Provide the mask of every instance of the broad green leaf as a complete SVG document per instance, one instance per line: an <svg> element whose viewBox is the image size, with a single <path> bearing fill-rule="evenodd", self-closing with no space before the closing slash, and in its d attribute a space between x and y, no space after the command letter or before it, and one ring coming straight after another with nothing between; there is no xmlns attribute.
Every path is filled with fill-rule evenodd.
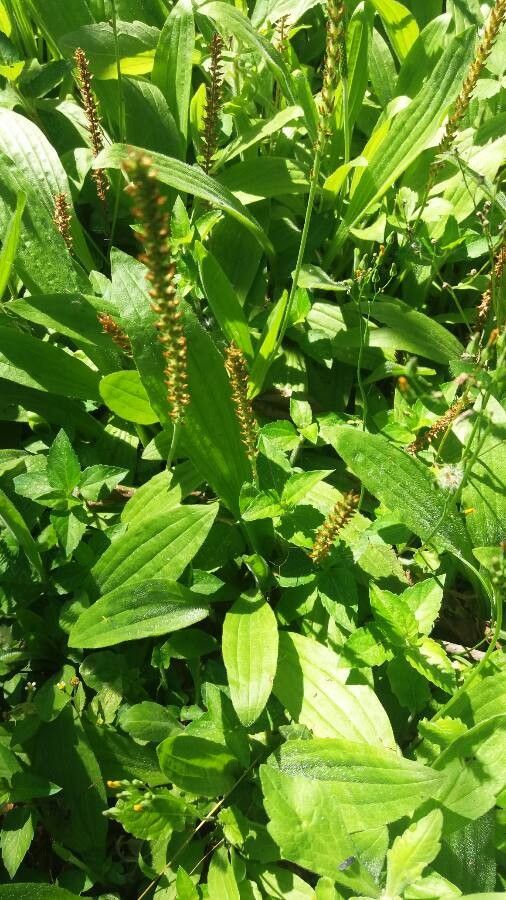
<svg viewBox="0 0 506 900"><path fill-rule="evenodd" d="M261 142L303 115L303 109L299 106L292 106L279 111L270 119L260 121L244 131L217 153L214 168L219 168L226 162L243 153L251 147Z"/></svg>
<svg viewBox="0 0 506 900"><path fill-rule="evenodd" d="M203 543L211 528L218 510L218 504L202 505L177 507L160 514L130 524L126 532L113 541L93 568L92 574L103 593L108 593L117 587L152 578L163 578L178 579Z"/></svg>
<svg viewBox="0 0 506 900"><path fill-rule="evenodd" d="M63 493L66 495L70 495L78 483L81 475L81 468L79 460L65 431L61 429L50 448L47 460L47 476L49 483L54 489Z"/></svg>
<svg viewBox="0 0 506 900"><path fill-rule="evenodd" d="M306 472L298 472L292 475L285 484L281 496L281 502L283 506L288 507L293 506L301 502L316 485L333 473L333 470L314 470Z"/></svg>
<svg viewBox="0 0 506 900"><path fill-rule="evenodd" d="M338 804L330 803L324 785L318 781L305 778L294 778L268 765L262 765L260 769L264 803L269 819L268 830L280 848L282 856L299 866L321 875L328 876L371 897L379 897L379 892L371 877L356 859L357 850L349 834ZM348 869L345 864L351 857L354 861Z"/></svg>
<svg viewBox="0 0 506 900"><path fill-rule="evenodd" d="M204 797L215 797L226 794L233 786L240 772L239 762L224 746L212 740L187 734L168 738L160 744L157 750L161 769L170 781L182 790Z"/></svg>
<svg viewBox="0 0 506 900"><path fill-rule="evenodd" d="M59 334L69 338L78 348L82 349L102 374L118 369L125 358L99 324L96 308L82 295L66 293L64 294L54 294L34 295L9 302L9 312L27 321L55 331Z"/></svg>
<svg viewBox="0 0 506 900"><path fill-rule="evenodd" d="M26 195L20 192L17 197L15 212L6 229L2 241L2 248L0 254L0 298L3 296L9 280L17 251L20 237L21 225L21 221L26 202Z"/></svg>
<svg viewBox="0 0 506 900"><path fill-rule="evenodd" d="M506 463L503 442L499 433L495 436L493 432L484 440L463 492L463 504L472 511L466 516L467 528L474 545L498 545L504 537L506 526ZM477 448L474 443L472 449Z"/></svg>
<svg viewBox="0 0 506 900"><path fill-rule="evenodd" d="M285 195L304 193L309 192L309 184L306 174L298 165L287 159L264 156L240 162L229 168L219 175L219 182L234 194L237 199L245 205L257 202L262 199Z"/></svg>
<svg viewBox="0 0 506 900"><path fill-rule="evenodd" d="M400 61L404 60L419 34L419 29L416 20L408 8L396 0L371 0L372 4L380 15L391 43Z"/></svg>
<svg viewBox="0 0 506 900"><path fill-rule="evenodd" d="M495 806L497 796L504 788L504 761L506 750L506 716L502 714L491 717L469 729L463 734L455 738L435 761L433 767L445 776L445 782L435 796L445 809L465 819L475 820L486 813Z"/></svg>
<svg viewBox="0 0 506 900"><path fill-rule="evenodd" d="M177 124L180 134L186 144L189 106L191 91L192 71L192 61L195 43L195 24L191 0L178 0L171 10L162 30L156 50L152 74L152 83L160 89Z"/></svg>
<svg viewBox="0 0 506 900"><path fill-rule="evenodd" d="M239 599L225 616L223 627L222 649L232 702L239 719L244 726L249 727L256 721L263 710L270 695L276 670L278 653L278 635L276 619L271 607L263 598L249 599L245 597Z"/></svg>
<svg viewBox="0 0 506 900"><path fill-rule="evenodd" d="M396 839L387 854L387 872L386 893L392 896L402 895L404 889L419 878L424 870L435 858L438 854L441 846L441 838L443 822L442 810L436 809L413 824Z"/></svg>
<svg viewBox="0 0 506 900"><path fill-rule="evenodd" d="M185 870L180 866L178 867L176 881L176 888L178 900L199 900L199 896L197 888Z"/></svg>
<svg viewBox="0 0 506 900"><path fill-rule="evenodd" d="M79 900L79 895L70 892L64 889L53 885L39 883L18 883L7 885L0 885L0 900Z"/></svg>
<svg viewBox="0 0 506 900"><path fill-rule="evenodd" d="M33 840L35 819L33 811L28 807L19 806L8 812L3 818L1 834L1 850L3 863L11 879L15 876Z"/></svg>
<svg viewBox="0 0 506 900"><path fill-rule="evenodd" d="M0 377L18 384L59 395L80 399L99 399L98 391L99 375L80 360L56 346L10 327L0 325Z"/></svg>
<svg viewBox="0 0 506 900"><path fill-rule="evenodd" d="M147 81L123 75L120 90L118 80L94 81L94 90L104 111L106 111L120 131L122 124L122 113L124 108L125 139L130 144L141 145L150 151L163 152L178 157L180 152L180 135L175 121L165 98L159 88Z"/></svg>
<svg viewBox="0 0 506 900"><path fill-rule="evenodd" d="M122 481L128 476L128 469L122 469L118 467L98 464L86 468L82 474L79 481L79 494L87 500L91 500L95 501L107 495Z"/></svg>
<svg viewBox="0 0 506 900"><path fill-rule="evenodd" d="M59 266L64 270L68 268L67 283L61 290L72 290L76 277L76 270L61 238L52 223L55 194L62 193L66 194L71 216L71 229L77 256L86 267L93 268L94 262L87 246L82 229L74 212L69 180L58 154L41 129L25 116L6 108L0 108L0 151L12 160L15 167L13 175L19 172L20 183L27 197L27 205L24 212L23 221L28 222L31 214L30 207L35 203L40 204L48 214L47 220L46 233L40 235L41 247L47 238L49 233L53 232L58 241L61 250ZM54 293L59 289L55 283L48 283L47 288L40 288ZM86 279L80 274L81 283L86 283ZM47 267L48 259L42 260ZM37 221L33 212L33 222ZM33 241L33 233L28 237ZM41 272L43 267L41 259Z"/></svg>
<svg viewBox="0 0 506 900"><path fill-rule="evenodd" d="M437 362L448 364L449 361L459 359L464 352L464 348L454 335L433 319L426 315L413 309L401 301L393 298L389 298L375 303L371 310L371 317L392 329L396 336L400 336L403 342L403 349L419 354Z"/></svg>
<svg viewBox="0 0 506 900"><path fill-rule="evenodd" d="M101 22L97 24L85 25L79 29L66 34L60 41L60 45L65 55L71 57L78 46L84 50L88 58L91 72L99 79L117 79L116 39L111 23ZM121 72L126 75L142 75L150 72L153 66L154 53L159 33L157 29L138 21L133 23L117 21L117 42Z"/></svg>
<svg viewBox="0 0 506 900"><path fill-rule="evenodd" d="M200 277L205 296L216 319L228 341L237 345L244 353L249 360L253 358L253 350L248 323L232 286L215 257L198 240L195 244L195 252L198 264Z"/></svg>
<svg viewBox="0 0 506 900"><path fill-rule="evenodd" d="M141 840L154 841L163 840L167 841L171 836L174 830L180 831L184 829L186 805L182 799L170 793L164 788L155 788L150 791L149 803L145 803L144 792L142 788L137 788L129 791L129 796L125 798L119 797L115 807L109 812L109 816L119 822L125 830Z"/></svg>
<svg viewBox="0 0 506 900"><path fill-rule="evenodd" d="M190 462L186 461L175 467L170 474L167 470L160 472L137 489L125 506L121 515L121 521L131 523L137 520L149 518L157 514L168 511L178 506L185 497L198 487L202 480Z"/></svg>
<svg viewBox="0 0 506 900"><path fill-rule="evenodd" d="M69 639L70 646L93 648L105 647L128 641L165 634L194 624L207 616L209 610L204 598L175 582L160 578L142 582L126 588L120 587L107 593L83 612L72 629Z"/></svg>
<svg viewBox="0 0 506 900"><path fill-rule="evenodd" d="M272 245L259 224L243 205L235 198L231 191L206 174L199 168L158 153L150 154L159 180L181 192L191 194L210 203L238 220L252 232L267 253L272 253ZM103 150L95 160L94 167L99 168L110 168L121 169L131 152L142 152L142 148L114 144Z"/></svg>
<svg viewBox="0 0 506 900"><path fill-rule="evenodd" d="M250 373L249 397L253 398L260 393L267 374L278 352L281 333L281 329L288 300L288 294L285 290L268 317Z"/></svg>
<svg viewBox="0 0 506 900"><path fill-rule="evenodd" d="M412 102L397 115L386 135L377 148L362 176L351 200L349 208L327 255L327 263L332 260L348 233L350 228L357 224L373 203L380 199L394 182L429 144L441 123L446 112L458 94L474 50L475 38L475 29L469 29L453 38L422 88Z"/></svg>
<svg viewBox="0 0 506 900"><path fill-rule="evenodd" d="M240 900L241 896L233 867L230 862L227 849L223 846L214 851L209 867L207 888L209 900Z"/></svg>
<svg viewBox="0 0 506 900"><path fill-rule="evenodd" d="M223 28L225 38L230 33L254 50L261 56L280 86L288 101L292 103L296 102L295 89L289 72L281 55L270 42L252 26L248 18L237 8L219 0L212 0L212 2L205 3L199 7L199 14L209 17L220 32Z"/></svg>
<svg viewBox="0 0 506 900"><path fill-rule="evenodd" d="M151 407L147 393L142 383L139 373L135 370L124 370L118 372L110 373L102 378L99 385L100 394L105 403L112 412L128 421L139 424L148 425L157 422L158 418Z"/></svg>
<svg viewBox="0 0 506 900"><path fill-rule="evenodd" d="M41 579L44 577L43 565L38 548L23 518L17 509L4 492L0 488L0 519L14 536L24 551L31 564Z"/></svg>
<svg viewBox="0 0 506 900"><path fill-rule="evenodd" d="M375 828L387 824L412 813L424 800L434 795L444 782L443 775L419 763L403 758L398 751L337 738L287 741L268 762L301 783L306 779L318 781L325 786L328 803L338 805L349 833Z"/></svg>
<svg viewBox="0 0 506 900"><path fill-rule="evenodd" d="M172 711L157 703L149 701L144 701L121 710L118 717L120 727L134 738L139 740L159 743L168 737L180 731L182 727Z"/></svg>
<svg viewBox="0 0 506 900"><path fill-rule="evenodd" d="M93 19L86 0L74 0L70 3L63 4L58 0L29 0L35 19L53 43L59 45L62 36L82 26L93 23Z"/></svg>
<svg viewBox="0 0 506 900"><path fill-rule="evenodd" d="M355 741L366 741L372 745L395 748L395 741L387 716L374 692L366 685L344 684L349 670L339 667L339 660L336 654L316 641L295 633L281 632L279 636L279 657L273 692L295 721L310 728L317 737L340 737Z"/></svg>
<svg viewBox="0 0 506 900"><path fill-rule="evenodd" d="M434 489L432 477L424 464L394 446L384 436L367 433L349 426L342 426L336 429L333 445L344 461L369 491L384 503L387 508L395 512L404 523L424 541L433 541L460 557L468 557L470 553L469 541L460 518L454 513L446 513L446 499L442 492Z"/></svg>
<svg viewBox="0 0 506 900"><path fill-rule="evenodd" d="M403 596L398 596L389 591L380 589L375 583L370 586L370 599L371 609L378 625L389 644L399 647L403 647L417 641L418 636L418 628L415 616Z"/></svg>
<svg viewBox="0 0 506 900"><path fill-rule="evenodd" d="M421 674L440 688L450 694L456 690L456 676L451 661L439 643L428 637L423 637L417 645L405 649L406 660Z"/></svg>

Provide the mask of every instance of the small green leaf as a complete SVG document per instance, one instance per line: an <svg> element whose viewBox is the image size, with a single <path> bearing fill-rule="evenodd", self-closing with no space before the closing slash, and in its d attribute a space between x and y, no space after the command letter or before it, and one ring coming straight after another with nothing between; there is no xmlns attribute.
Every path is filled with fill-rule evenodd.
<svg viewBox="0 0 506 900"><path fill-rule="evenodd" d="M26 854L32 842L34 835L34 825L35 819L33 811L28 807L20 806L7 813L3 819L1 834L1 843L2 859L10 878L14 877Z"/></svg>
<svg viewBox="0 0 506 900"><path fill-rule="evenodd" d="M249 599L244 597L239 599L225 616L223 628L222 651L233 705L240 721L246 727L253 725L263 711L271 692L277 664L278 646L278 635L276 618L269 604L261 598Z"/></svg>
<svg viewBox="0 0 506 900"><path fill-rule="evenodd" d="M9 280L15 258L20 237L21 227L21 221L26 202L26 195L20 191L17 197L16 207L15 212L8 226L2 241L2 248L0 254L0 298L3 296Z"/></svg>
<svg viewBox="0 0 506 900"><path fill-rule="evenodd" d="M42 562L37 545L26 525L23 518L17 509L4 492L0 488L0 519L11 532L14 536L24 551L32 566L38 574L41 579L44 575L44 571Z"/></svg>
<svg viewBox="0 0 506 900"><path fill-rule="evenodd" d="M199 268L199 272L204 292L211 308L227 340L236 344L244 353L249 360L253 357L253 350L248 323L232 286L215 257L198 240L195 244L195 252Z"/></svg>
<svg viewBox="0 0 506 900"><path fill-rule="evenodd" d="M110 410L127 421L145 425L153 424L158 421L158 417L151 407L147 393L142 383L139 373L135 370L127 370L112 373L105 376L101 379L99 386L100 393L102 398Z"/></svg>
<svg viewBox="0 0 506 900"><path fill-rule="evenodd" d="M192 64L195 41L195 27L193 10L190 0L180 0L172 8L163 27L156 50L151 78L153 84L161 90L178 127L185 144L188 130L188 117L192 78Z"/></svg>
<svg viewBox="0 0 506 900"><path fill-rule="evenodd" d="M180 731L182 727L175 716L174 713L157 703L149 701L144 701L121 710L118 717L121 728L137 740L159 743L168 737Z"/></svg>
<svg viewBox="0 0 506 900"><path fill-rule="evenodd" d="M240 772L239 764L236 758L230 754L224 746L212 740L187 734L168 738L159 745L158 752L161 769L170 781L183 790L198 795L212 798L226 794L233 786Z"/></svg>
<svg viewBox="0 0 506 900"><path fill-rule="evenodd" d="M51 487L69 497L77 485L81 474L81 467L77 456L65 431L60 430L49 451L47 461L47 478Z"/></svg>
<svg viewBox="0 0 506 900"><path fill-rule="evenodd" d="M204 598L177 583L163 579L147 580L129 587L119 587L106 594L83 612L72 629L69 638L69 646L95 648L111 646L126 641L161 635L192 625L206 617L209 610Z"/></svg>
<svg viewBox="0 0 506 900"><path fill-rule="evenodd" d="M387 872L386 893L392 897L402 895L405 889L420 877L423 871L435 858L438 854L441 846L441 837L443 822L442 810L436 809L412 825L396 839L387 854Z"/></svg>

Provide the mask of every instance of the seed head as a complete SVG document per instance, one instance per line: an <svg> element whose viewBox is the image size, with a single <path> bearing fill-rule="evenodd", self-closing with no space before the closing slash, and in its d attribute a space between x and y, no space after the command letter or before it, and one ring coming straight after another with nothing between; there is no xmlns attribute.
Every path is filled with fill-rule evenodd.
<svg viewBox="0 0 506 900"><path fill-rule="evenodd" d="M80 91L89 131L94 158L98 156L104 145L97 104L91 89L92 76L90 72L89 62L85 53L81 48L77 48L74 53L74 58L77 68ZM103 169L93 169L91 175L95 182L98 198L104 203L109 186Z"/></svg>
<svg viewBox="0 0 506 900"><path fill-rule="evenodd" d="M65 193L61 192L55 195L54 204L54 209L53 220L59 232L64 240L69 252L72 252L73 246L73 241L71 233L71 216L68 198Z"/></svg>
<svg viewBox="0 0 506 900"><path fill-rule="evenodd" d="M500 292L503 286L504 271L506 262L506 240L503 240L497 251L494 262L491 284L482 295L477 314L477 324L479 331L485 327L490 310L492 306L493 297L496 291Z"/></svg>
<svg viewBox="0 0 506 900"><path fill-rule="evenodd" d="M328 555L340 531L353 515L359 500L359 495L354 492L349 492L342 497L337 503L325 521L316 532L314 544L309 556L316 564L320 564Z"/></svg>
<svg viewBox="0 0 506 900"><path fill-rule="evenodd" d="M203 168L207 175L210 171L214 155L217 149L219 129L219 118L222 101L223 87L223 79L222 58L223 40L219 34L215 32L210 44L211 63L210 68L210 81L206 89L206 105L204 117L204 132L202 137L203 147Z"/></svg>
<svg viewBox="0 0 506 900"><path fill-rule="evenodd" d="M166 207L166 200L160 193L151 158L145 154L131 156L123 167L132 179L126 191L134 198L133 214L142 227L138 234L144 249L139 258L147 267L146 279L152 284L149 293L152 299L151 307L158 317L155 323L166 363L164 371L170 415L174 423L182 420L185 408L191 400L187 390L187 343L184 334L180 305L174 283L175 265L172 259L169 240L170 228L169 216Z"/></svg>
<svg viewBox="0 0 506 900"><path fill-rule="evenodd" d="M327 33L323 79L320 104L320 117L319 140L323 141L328 134L330 120L334 109L335 95L339 73L343 74L342 65L346 65L344 32L345 16L345 3L337 0L328 0L327 7L328 18L327 23Z"/></svg>
<svg viewBox="0 0 506 900"><path fill-rule="evenodd" d="M105 313L100 313L98 316L98 320L101 325L105 333L109 334L114 343L124 352L131 355L131 348L130 341L127 335L109 314Z"/></svg>
<svg viewBox="0 0 506 900"><path fill-rule="evenodd" d="M436 421L425 433L420 436L405 449L410 453L414 455L429 444L430 444L439 436L443 434L466 407L468 403L463 397L452 405L445 414Z"/></svg>
<svg viewBox="0 0 506 900"><path fill-rule="evenodd" d="M242 441L246 448L248 458L253 462L256 456L257 450L256 446L257 440L258 425L256 421L251 402L248 397L248 370L244 355L240 349L233 344L227 346L225 363L231 386L233 403L240 428Z"/></svg>

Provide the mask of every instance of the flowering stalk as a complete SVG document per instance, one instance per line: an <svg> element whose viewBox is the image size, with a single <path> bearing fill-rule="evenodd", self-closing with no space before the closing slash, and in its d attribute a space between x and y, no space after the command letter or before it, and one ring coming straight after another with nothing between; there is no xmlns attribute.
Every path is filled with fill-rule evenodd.
<svg viewBox="0 0 506 900"><path fill-rule="evenodd" d="M415 454L433 442L439 435L443 434L465 408L468 404L466 398L461 398L453 404L444 415L437 420L425 433L420 436L405 449L410 453Z"/></svg>
<svg viewBox="0 0 506 900"><path fill-rule="evenodd" d="M359 498L358 494L354 492L349 492L340 499L316 533L314 544L309 556L316 564L320 564L327 556L332 548L339 533L344 526L351 518L357 506Z"/></svg>
<svg viewBox="0 0 506 900"><path fill-rule="evenodd" d="M298 287L300 273L304 258L323 155L330 131L330 124L333 112L342 51L344 43L345 11L345 3L338 0L328 0L327 7L328 16L325 58L322 90L319 111L320 113L313 166L310 179L309 193L301 239L290 291L278 333L277 348L281 345L290 317L294 300Z"/></svg>
<svg viewBox="0 0 506 900"><path fill-rule="evenodd" d="M222 52L223 46L223 40L219 34L215 32L210 44L211 61L210 70L210 82L206 89L206 105L204 117L204 132L202 137L203 147L203 168L207 175L210 171L213 158L217 148L219 128L219 117L222 100L223 86Z"/></svg>
<svg viewBox="0 0 506 900"><path fill-rule="evenodd" d="M73 246L73 241L71 231L71 218L69 202L66 194L62 192L55 195L54 204L54 208L53 221L64 240L69 252L72 252Z"/></svg>
<svg viewBox="0 0 506 900"><path fill-rule="evenodd" d="M127 335L109 314L105 313L100 313L98 316L98 320L102 327L104 332L108 334L116 345L124 352L131 355L131 348L130 341Z"/></svg>
<svg viewBox="0 0 506 900"><path fill-rule="evenodd" d="M477 313L477 327L481 331L485 326L492 304L494 293L501 290L501 285L504 274L504 270L506 262L506 241L503 240L495 256L493 271L490 285L482 295L480 304Z"/></svg>
<svg viewBox="0 0 506 900"><path fill-rule="evenodd" d="M245 357L241 350L233 344L227 346L225 363L231 386L233 403L240 428L242 441L245 446L248 457L253 464L257 453L257 439L258 425L256 421L251 402L248 397L248 372Z"/></svg>
<svg viewBox="0 0 506 900"><path fill-rule="evenodd" d="M104 146L97 105L91 89L92 76L90 72L89 62L85 53L81 48L76 48L74 58L77 67L80 90L92 146L93 156L97 157ZM93 169L91 175L95 182L98 198L104 203L109 186L103 169Z"/></svg>
<svg viewBox="0 0 506 900"><path fill-rule="evenodd" d="M148 267L146 277L151 284L150 295L152 299L152 308L157 316L156 326L159 340L162 344L165 361L164 373L170 416L175 426L179 426L183 418L185 409L190 400L187 388L187 344L183 329L182 314L174 282L175 266L171 258L169 238L169 217L166 207L166 199L160 194L151 158L147 155L131 156L125 164L125 169L132 179L126 191L134 198L133 214L142 227L137 235L145 248L139 259Z"/></svg>

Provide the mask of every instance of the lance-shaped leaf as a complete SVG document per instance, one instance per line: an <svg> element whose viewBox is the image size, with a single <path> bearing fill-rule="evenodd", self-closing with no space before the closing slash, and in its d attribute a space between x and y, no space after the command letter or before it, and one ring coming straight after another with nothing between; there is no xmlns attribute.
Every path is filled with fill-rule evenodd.
<svg viewBox="0 0 506 900"><path fill-rule="evenodd" d="M169 109L175 120L182 138L186 142L189 106L191 93L192 61L195 43L195 25L191 0L180 0L172 8L162 30L156 50L151 82L161 90L168 104Z"/></svg>
<svg viewBox="0 0 506 900"><path fill-rule="evenodd" d="M232 702L239 719L244 726L249 727L256 721L263 710L271 692L277 663L278 649L278 635L276 619L271 607L262 597L253 598L239 598L224 618L222 649L230 690Z"/></svg>

